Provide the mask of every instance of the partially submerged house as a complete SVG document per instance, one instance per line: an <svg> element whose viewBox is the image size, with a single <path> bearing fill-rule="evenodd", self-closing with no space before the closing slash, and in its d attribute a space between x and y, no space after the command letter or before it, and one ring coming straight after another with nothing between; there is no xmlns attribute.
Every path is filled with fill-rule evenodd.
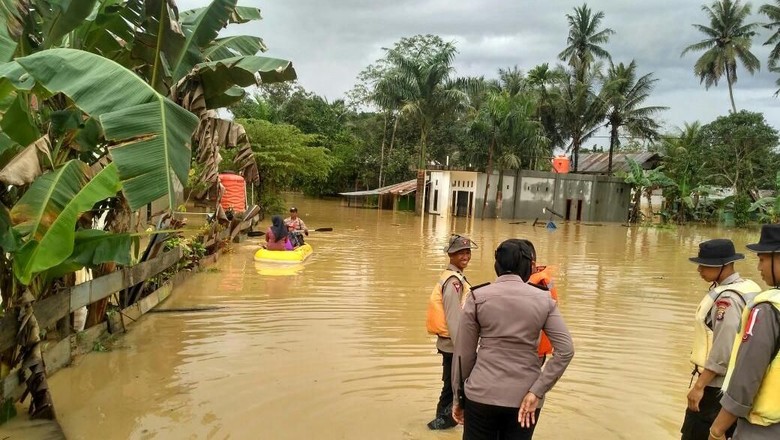
<svg viewBox="0 0 780 440"><path fill-rule="evenodd" d="M497 171L491 175L488 183L487 174L457 169L427 169L423 187L424 213L448 217L455 217L518 219L546 219L550 217L570 221L593 222L625 222L628 217L631 199L631 187L623 178L606 176L608 160L608 153L581 154L578 173L568 173L568 162L565 167L555 166L561 173L540 171L522 170L505 173L502 180L501 200L496 200L499 177ZM341 193L348 206L373 207L388 209L414 210L417 179L372 190ZM613 172L629 172L628 158L634 160L644 169L651 169L660 165L661 157L656 153L621 153L613 156Z"/></svg>
<svg viewBox="0 0 780 440"><path fill-rule="evenodd" d="M414 210L414 195L416 191L416 179L411 180L375 189L371 190L356 191L339 193L344 199L347 206L374 208L397 210Z"/></svg>

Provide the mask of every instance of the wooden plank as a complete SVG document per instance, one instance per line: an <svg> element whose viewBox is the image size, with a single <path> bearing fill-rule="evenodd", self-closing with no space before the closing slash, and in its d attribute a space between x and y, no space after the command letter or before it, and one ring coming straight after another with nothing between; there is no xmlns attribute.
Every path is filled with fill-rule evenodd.
<svg viewBox="0 0 780 440"><path fill-rule="evenodd" d="M136 284L160 273L167 269L179 260L182 254L181 248L177 248L163 254L157 258L114 272L79 285L35 303L34 308L39 325L43 329L50 327L69 313L111 295L115 292ZM12 313L0 320L0 351L4 351L14 345L15 334L17 330L16 318Z"/></svg>

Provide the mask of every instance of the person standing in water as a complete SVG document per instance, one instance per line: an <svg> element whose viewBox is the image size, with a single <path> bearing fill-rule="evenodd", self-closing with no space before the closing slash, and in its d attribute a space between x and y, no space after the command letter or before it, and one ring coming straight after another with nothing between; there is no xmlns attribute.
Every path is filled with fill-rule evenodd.
<svg viewBox="0 0 780 440"><path fill-rule="evenodd" d="M747 245L748 249L758 254L758 269L764 282L772 287L756 296L744 310L739 331L736 338L723 388L723 394L720 401L722 408L709 430L709 440L725 440L729 429L736 422L736 428L732 440L780 440L780 350L780 224L763 225L759 242Z"/></svg>
<svg viewBox="0 0 780 440"><path fill-rule="evenodd" d="M453 398L453 391L451 385L451 377L453 353L463 301L470 291L471 286L463 274L471 259L471 249L476 248L476 244L467 237L453 235L444 250L449 258L449 264L441 273L429 298L426 323L428 333L437 336L436 349L442 357L442 380L443 384L436 410L436 417L426 425L432 430L438 430L451 428L458 425L451 415Z"/></svg>
<svg viewBox="0 0 780 440"><path fill-rule="evenodd" d="M698 264L698 273L705 282L710 283L710 289L700 302L695 314L693 347L690 360L694 365L692 381L696 379L687 396L687 406L681 432L681 440L707 440L710 426L720 410L720 390L726 374L735 336L738 332L743 308L762 290L755 282L742 278L735 269L735 261L744 259L744 255L736 253L732 241L727 239L714 239L700 243L697 257L688 258L692 262ZM728 431L730 436L735 427L731 427Z"/></svg>
<svg viewBox="0 0 780 440"><path fill-rule="evenodd" d="M548 293L528 284L533 257L530 247L520 239L510 239L501 243L495 251L495 271L498 277L494 283L483 287L475 287L466 298L455 342L453 377L452 386L459 399L453 407L453 418L464 425L463 440L531 440L540 412L540 402L563 374L574 356L572 339L555 302ZM554 354L542 369L538 354L539 335L543 329L553 345Z"/></svg>

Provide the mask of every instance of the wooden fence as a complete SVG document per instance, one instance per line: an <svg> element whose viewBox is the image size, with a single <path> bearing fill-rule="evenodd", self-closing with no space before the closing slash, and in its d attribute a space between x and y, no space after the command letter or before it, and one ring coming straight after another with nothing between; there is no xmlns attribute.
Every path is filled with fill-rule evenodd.
<svg viewBox="0 0 780 440"><path fill-rule="evenodd" d="M51 328L59 321L65 318L78 309L109 297L115 293L148 280L175 265L183 256L182 249L178 247L136 265L127 267L61 291L34 304L34 313L41 329ZM91 344L100 338L107 332L113 333L111 319L85 330L81 335L66 334L60 341L45 341L44 358L48 374L70 363L73 355L91 350ZM175 284L185 278L188 274L183 272L178 274L151 294L123 310L113 319L121 322L120 329L124 327L124 316L134 321L169 296ZM4 351L14 346L18 325L18 313L9 310L0 321L0 351ZM243 236L238 235L250 227L250 221L246 220L209 237L205 237L203 245L208 248L223 240L240 241ZM7 399L19 399L23 389L16 369L0 382L0 403ZM215 253L201 259L201 264L207 264L216 260L219 250L215 249Z"/></svg>

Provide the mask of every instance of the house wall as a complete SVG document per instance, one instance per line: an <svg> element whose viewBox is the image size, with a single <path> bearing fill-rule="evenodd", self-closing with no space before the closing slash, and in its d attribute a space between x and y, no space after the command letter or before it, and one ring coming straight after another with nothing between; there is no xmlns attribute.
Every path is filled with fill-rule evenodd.
<svg viewBox="0 0 780 440"><path fill-rule="evenodd" d="M453 192L464 192L471 193L472 217L474 213L475 201L475 193L478 186L477 178L478 174L474 172L458 171L451 171L447 170L441 171L430 171L430 188L426 196L429 202L428 212L432 214L438 214L445 217L453 215L455 207L456 200L453 196Z"/></svg>
<svg viewBox="0 0 780 440"><path fill-rule="evenodd" d="M565 217L569 205L569 220L576 221L580 210L579 219L584 222L622 222L627 220L630 198L630 187L620 179L594 175L568 174L559 174L548 172L523 170L518 173L504 175L502 187L503 195L503 204L499 217L505 219L548 219L551 214L542 212L545 207ZM496 218L495 202L498 174L491 175L485 218ZM476 200L476 216L481 216L482 205L487 178L485 173L480 173L477 179ZM556 215L554 219L561 220Z"/></svg>

